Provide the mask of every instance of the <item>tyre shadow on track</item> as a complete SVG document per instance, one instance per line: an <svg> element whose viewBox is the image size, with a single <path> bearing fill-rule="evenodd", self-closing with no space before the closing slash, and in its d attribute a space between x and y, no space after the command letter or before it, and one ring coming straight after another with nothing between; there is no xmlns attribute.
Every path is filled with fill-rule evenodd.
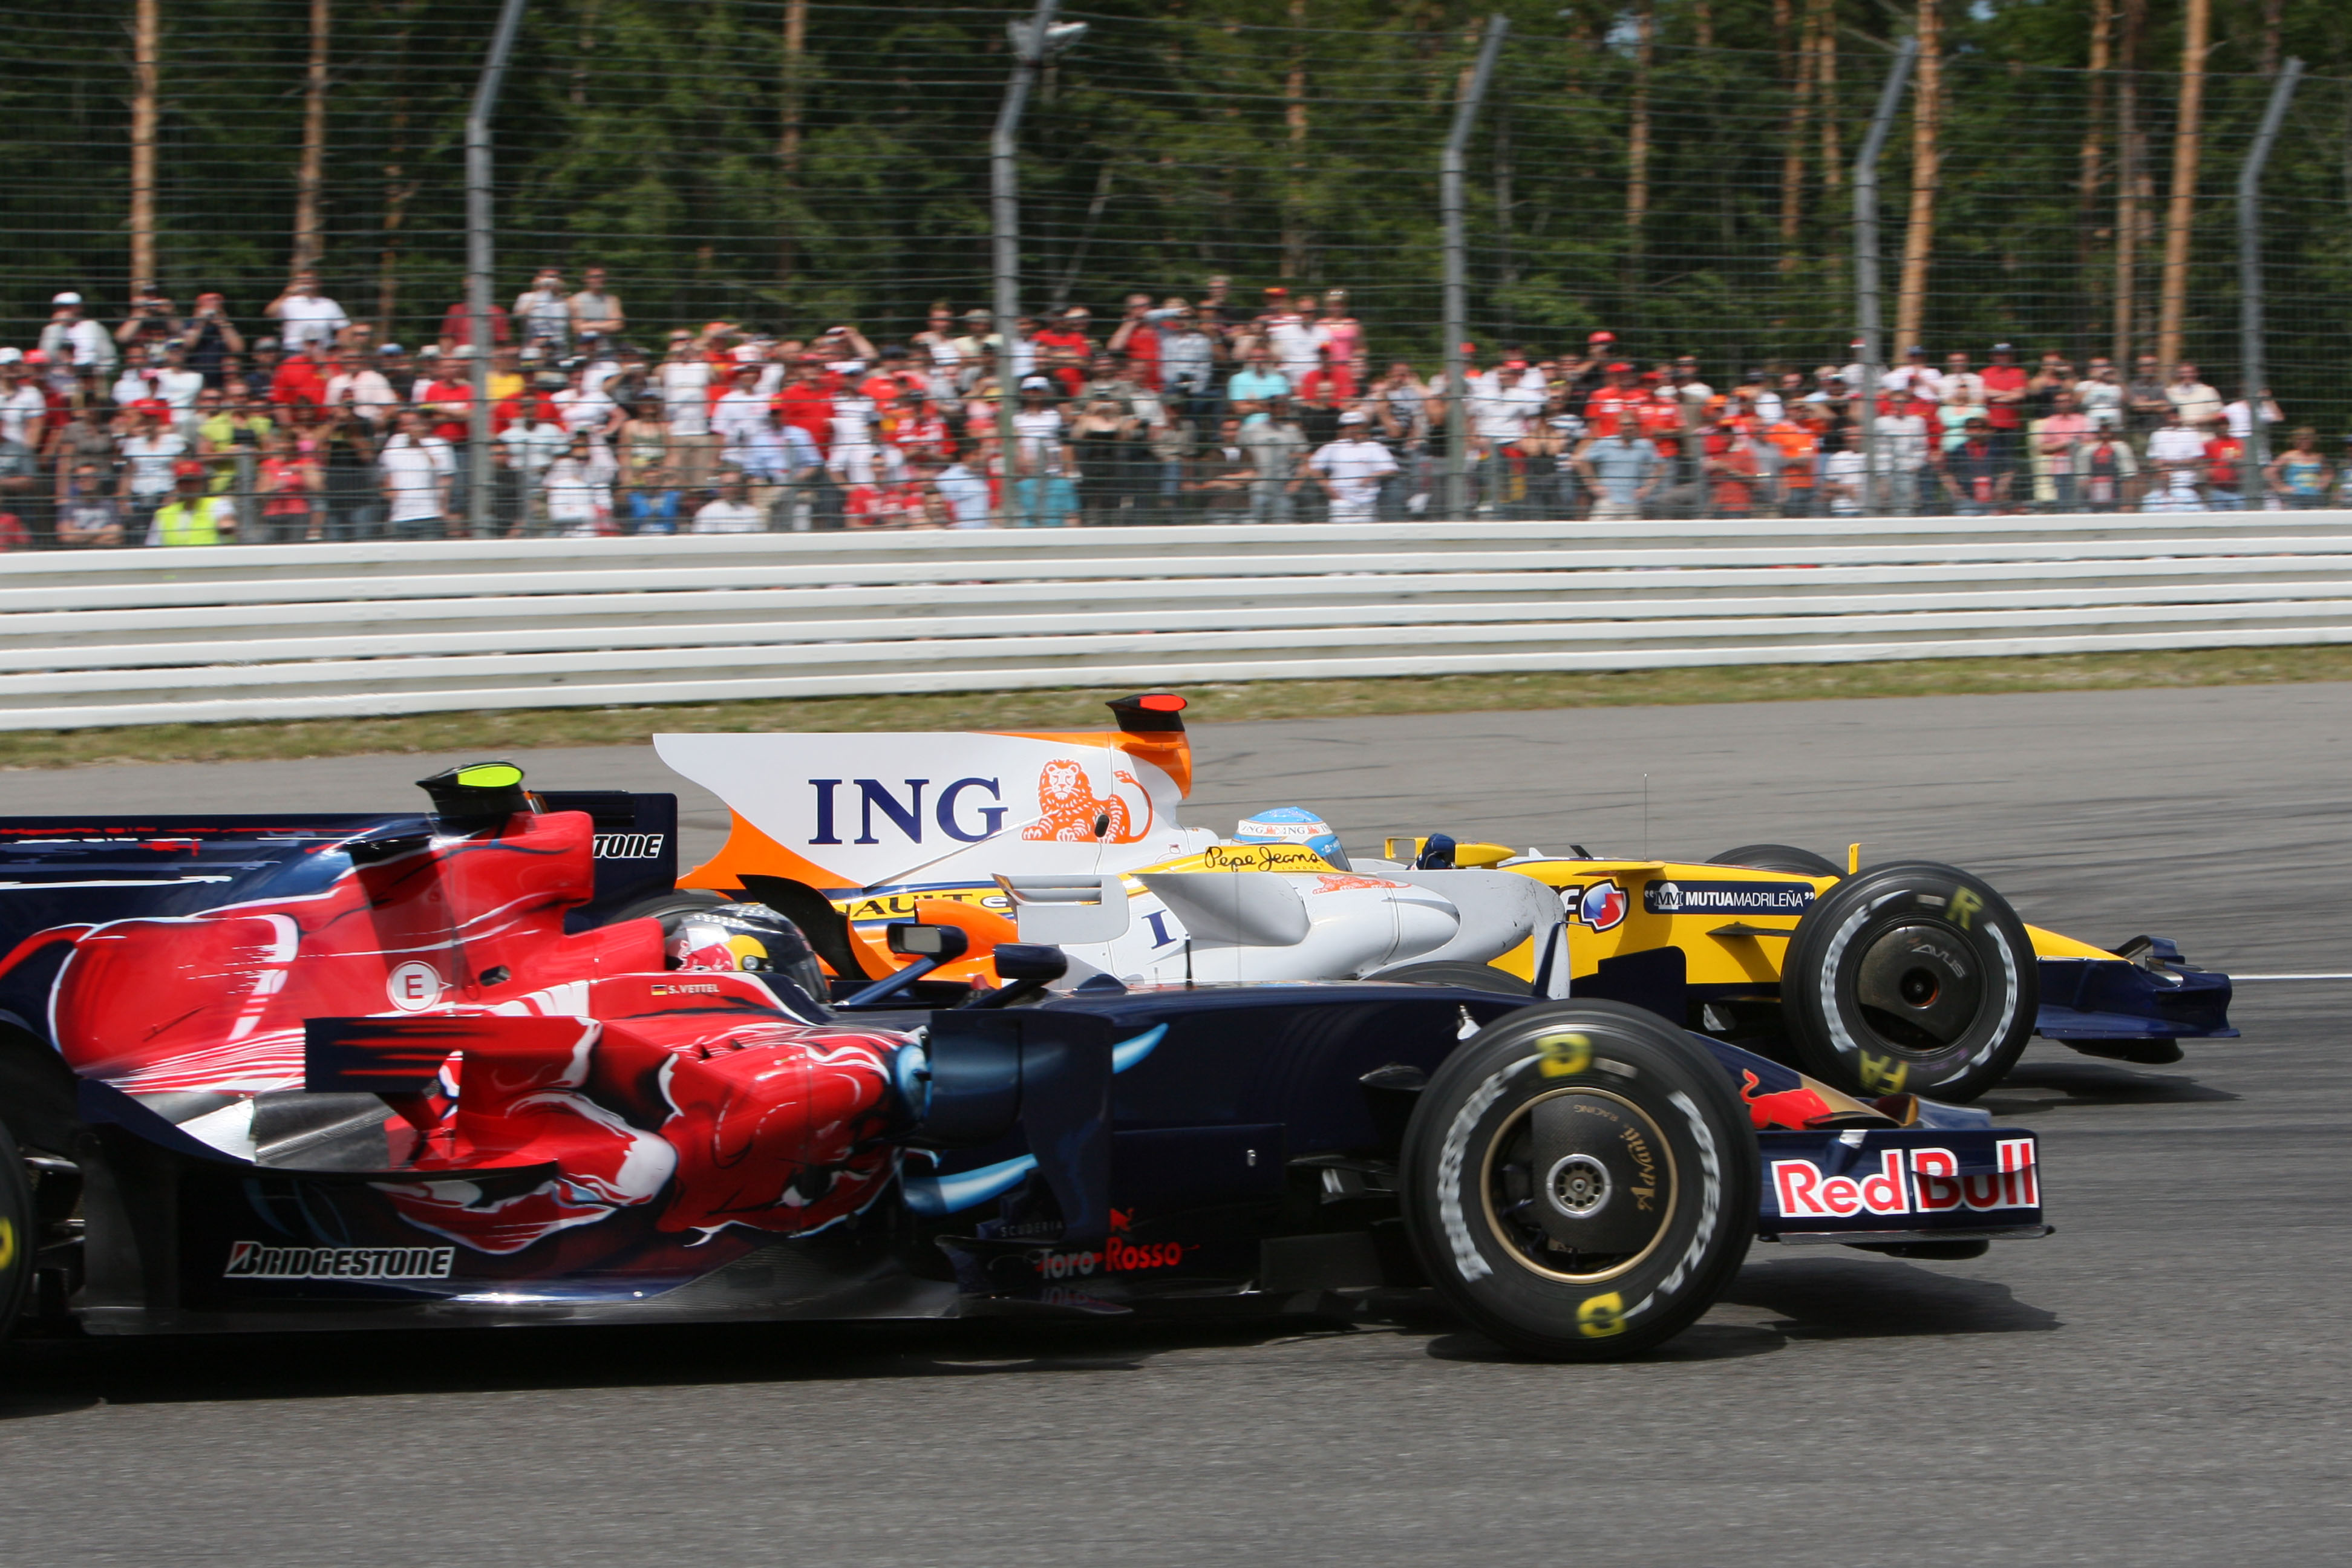
<svg viewBox="0 0 2352 1568"><path fill-rule="evenodd" d="M64 1414L102 1403L132 1405L685 1385L1139 1371L1160 1354L1187 1350L1255 1346L1354 1331L1332 1320L1286 1318L1215 1324L1071 1321L549 1328L189 1338L20 1340L0 1348L0 1421Z"/></svg>
<svg viewBox="0 0 2352 1568"><path fill-rule="evenodd" d="M1739 1359L1777 1351L1794 1341L2052 1331L2063 1325L2053 1313L2017 1300L2008 1286L1947 1274L1889 1259L1850 1258L1751 1260L1706 1318L1641 1360L1664 1363ZM1522 1359L1479 1333L1465 1331L1439 1335L1429 1343L1427 1354L1444 1360L1508 1361Z"/></svg>
<svg viewBox="0 0 2352 1568"><path fill-rule="evenodd" d="M2039 1110L2066 1108L2236 1101L2242 1097L2180 1074L2152 1072L2116 1062L2082 1058L2070 1061L2021 1062L1977 1103L1997 1119Z"/></svg>

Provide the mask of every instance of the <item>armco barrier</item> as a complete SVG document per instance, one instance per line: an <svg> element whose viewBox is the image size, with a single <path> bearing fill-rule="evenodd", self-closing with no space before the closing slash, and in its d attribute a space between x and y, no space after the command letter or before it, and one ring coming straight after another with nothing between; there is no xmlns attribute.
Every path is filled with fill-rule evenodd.
<svg viewBox="0 0 2352 1568"><path fill-rule="evenodd" d="M0 730L914 691L1875 659L2352 641L2352 514L2326 512L2014 518L1241 526L328 544L0 556Z"/></svg>

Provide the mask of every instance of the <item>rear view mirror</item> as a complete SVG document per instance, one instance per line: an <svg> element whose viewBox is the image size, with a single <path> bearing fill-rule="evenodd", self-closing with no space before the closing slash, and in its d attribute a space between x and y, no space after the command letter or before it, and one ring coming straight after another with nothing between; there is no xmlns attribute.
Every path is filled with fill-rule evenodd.
<svg viewBox="0 0 2352 1568"><path fill-rule="evenodd" d="M999 975L1007 982L1047 983L1061 978L1068 970L1068 958L1058 948L1036 944L1016 943L1001 943L993 949L993 962Z"/></svg>
<svg viewBox="0 0 2352 1568"><path fill-rule="evenodd" d="M968 933L959 927L907 922L892 922L887 929L887 944L893 952L905 956L933 959L942 965L964 955L969 944Z"/></svg>

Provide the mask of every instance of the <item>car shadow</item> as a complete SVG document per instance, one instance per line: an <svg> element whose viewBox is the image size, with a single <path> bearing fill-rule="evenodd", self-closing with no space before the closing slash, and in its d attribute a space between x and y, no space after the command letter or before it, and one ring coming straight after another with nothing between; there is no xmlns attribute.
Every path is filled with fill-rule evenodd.
<svg viewBox="0 0 2352 1568"><path fill-rule="evenodd" d="M1751 1259L1722 1299L1726 1302L1774 1314L1770 1326L1790 1339L1876 1338L2053 1331L2063 1326L2056 1314L2017 1300L2010 1287L1997 1282L1938 1271L1893 1258L1848 1255Z"/></svg>
<svg viewBox="0 0 2352 1568"><path fill-rule="evenodd" d="M1770 1352L1799 1341L2051 1331L2063 1326L2056 1315L2016 1300L2008 1287L1963 1276L1944 1274L1889 1258L1844 1256L1751 1260L1706 1315L1683 1333L1638 1359L1644 1363L1699 1363L1738 1359ZM1433 1359L1505 1363L1528 1359L1473 1331L1437 1334L1426 1348Z"/></svg>
<svg viewBox="0 0 2352 1568"><path fill-rule="evenodd" d="M719 1383L808 1383L912 1377L964 1377L1137 1372L1162 1354L1191 1349L1261 1345L1356 1331L1330 1318L1266 1317L1234 1322L1063 1319L874 1324L753 1324L460 1330L436 1331L14 1341L0 1351L0 1421L64 1414L100 1404L151 1404L675 1386Z"/></svg>
<svg viewBox="0 0 2352 1568"><path fill-rule="evenodd" d="M1997 1118L2063 1108L2234 1101L2242 1097L2181 1074L2151 1071L2112 1061L2080 1058L2069 1061L2041 1061L2019 1064L1977 1103Z"/></svg>

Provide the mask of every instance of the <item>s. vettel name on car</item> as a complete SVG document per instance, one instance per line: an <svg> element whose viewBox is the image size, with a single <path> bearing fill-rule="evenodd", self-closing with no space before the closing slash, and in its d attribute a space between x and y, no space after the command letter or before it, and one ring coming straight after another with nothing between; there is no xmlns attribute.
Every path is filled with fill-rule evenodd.
<svg viewBox="0 0 2352 1568"><path fill-rule="evenodd" d="M1811 1160L1782 1159L1770 1162L1770 1185L1781 1217L1841 1219L1865 1214L1873 1216L1939 1214L2039 1207L2038 1181L2033 1139L2023 1137L1996 1141L1997 1170L1963 1174L1959 1158L1950 1150L1929 1147L1884 1150L1877 1170L1849 1175L1830 1175Z"/></svg>

